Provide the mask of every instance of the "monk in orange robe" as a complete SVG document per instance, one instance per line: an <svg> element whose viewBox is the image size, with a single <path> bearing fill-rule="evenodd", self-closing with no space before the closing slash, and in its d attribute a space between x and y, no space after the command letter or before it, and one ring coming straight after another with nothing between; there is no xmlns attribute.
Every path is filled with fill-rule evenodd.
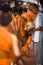
<svg viewBox="0 0 43 65"><path fill-rule="evenodd" d="M29 7L31 11L23 14L21 15L27 19L27 22L33 22L34 24L34 20L38 12L38 10L37 5L33 4L30 5L34 7L31 8L29 5ZM31 44L32 40L32 35L28 37L26 44L29 45Z"/></svg>
<svg viewBox="0 0 43 65"><path fill-rule="evenodd" d="M10 65L11 64L11 60L14 61L14 64L16 63L18 57L21 57L21 54L19 49L19 46L18 46L18 40L16 36L8 32L8 25L12 21L12 18L11 15L9 13L3 13L1 14L1 19L0 19L1 21L0 21L0 65ZM12 54L14 55L14 58L12 58ZM13 52L12 51L13 51ZM12 53L11 52L12 52Z"/></svg>

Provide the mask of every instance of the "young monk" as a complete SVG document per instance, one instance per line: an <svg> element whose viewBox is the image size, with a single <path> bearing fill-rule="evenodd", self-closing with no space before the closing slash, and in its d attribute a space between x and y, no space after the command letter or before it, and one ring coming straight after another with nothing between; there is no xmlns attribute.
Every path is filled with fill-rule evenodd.
<svg viewBox="0 0 43 65"><path fill-rule="evenodd" d="M17 59L22 56L21 55L19 48L18 41L18 40L16 36L8 32L8 27L9 23L13 20L12 19L11 15L7 12L8 13L3 12L1 15L0 24L0 65L10 65L12 59L12 62L13 60L15 65ZM11 56L13 53L13 57Z"/></svg>

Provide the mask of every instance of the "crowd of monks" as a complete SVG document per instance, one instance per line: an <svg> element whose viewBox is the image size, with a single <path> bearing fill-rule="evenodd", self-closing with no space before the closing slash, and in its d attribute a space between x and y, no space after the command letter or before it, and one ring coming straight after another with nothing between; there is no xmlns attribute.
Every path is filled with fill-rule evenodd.
<svg viewBox="0 0 43 65"><path fill-rule="evenodd" d="M3 12L5 14L5 13L9 13L12 18L12 22L8 25L8 31L9 33L13 34L11 37L14 38L14 40L16 40L16 37L18 38L19 46L20 47L19 49L20 49L21 53L22 53L22 55L28 55L29 52L29 48L31 51L30 47L32 42L34 41L32 40L32 31L34 29L34 21L37 14L38 13L38 6L35 3L29 3L27 4L28 8L25 7L23 8L23 7L12 7L11 9L8 5L3 5L2 6L0 5L0 21L1 21L1 16ZM0 43L4 43L2 45L4 45L1 47L1 44L0 47L1 49L6 51L7 50L7 52L9 51L8 47L10 48L10 45L12 43L12 39L10 38L10 35L7 33L7 31L5 31L5 29L3 27L0 26L0 39L1 39L0 41ZM7 59L6 64L5 61L3 59L2 60L0 60L0 65L9 65L9 60ZM3 53L5 55L0 49L0 53ZM16 37L13 37L13 35L16 35ZM6 37L4 38L4 36ZM6 40L6 38L8 39ZM2 39L4 40L2 41ZM11 43L9 44L9 42ZM6 19L5 22L6 22ZM16 42L15 43L16 44ZM5 46L3 47L3 46ZM1 56L1 54L0 55ZM15 60L17 60L15 59ZM9 18L8 19L9 19ZM23 65L23 64L22 65Z"/></svg>

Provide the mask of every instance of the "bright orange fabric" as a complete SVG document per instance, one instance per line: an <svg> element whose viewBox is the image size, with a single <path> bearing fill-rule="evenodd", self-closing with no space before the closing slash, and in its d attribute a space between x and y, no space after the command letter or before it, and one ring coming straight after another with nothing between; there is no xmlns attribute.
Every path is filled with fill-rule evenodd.
<svg viewBox="0 0 43 65"><path fill-rule="evenodd" d="M0 26L0 50L2 50L9 53L12 45L12 40L10 36L10 35L5 28ZM9 65L10 63L10 59L2 59L4 58L0 59L0 65Z"/></svg>
<svg viewBox="0 0 43 65"><path fill-rule="evenodd" d="M29 20L29 15L27 13L23 13L22 16L26 18L27 20L28 22Z"/></svg>
<svg viewBox="0 0 43 65"><path fill-rule="evenodd" d="M7 32L7 31L4 27L0 27L0 49L4 50L5 51L9 52L10 51L9 47L10 48L12 44L12 40L9 32Z"/></svg>
<svg viewBox="0 0 43 65"><path fill-rule="evenodd" d="M33 21L35 17L37 15L31 12L28 12L21 15L24 16L27 20L29 22L33 22Z"/></svg>
<svg viewBox="0 0 43 65"><path fill-rule="evenodd" d="M33 22L35 18L36 14L34 14L34 13L30 11L30 12L27 13L31 18L28 19L32 22Z"/></svg>
<svg viewBox="0 0 43 65"><path fill-rule="evenodd" d="M29 38L28 36L27 43L28 45L31 44L32 38L32 36L30 36Z"/></svg>
<svg viewBox="0 0 43 65"><path fill-rule="evenodd" d="M19 25L19 30L21 37L24 37L25 36L24 27L24 20L21 16L17 15L16 17L18 21Z"/></svg>
<svg viewBox="0 0 43 65"><path fill-rule="evenodd" d="M30 15L28 16L32 18L29 18L29 22L34 22L34 21L36 14L33 13L33 12L29 12L26 14ZM29 36L27 40L27 44L31 44L32 40L32 36Z"/></svg>
<svg viewBox="0 0 43 65"><path fill-rule="evenodd" d="M21 15L16 15L17 20L20 16Z"/></svg>
<svg viewBox="0 0 43 65"><path fill-rule="evenodd" d="M27 20L27 22L34 22L34 21L36 14L35 14L31 12L28 12L21 15L24 16ZM32 36L29 36L27 40L26 44L29 44L27 45L31 44L32 40ZM26 51L27 51L27 49L24 45L23 50Z"/></svg>
<svg viewBox="0 0 43 65"><path fill-rule="evenodd" d="M21 16L20 27L20 31L21 37L24 37L25 36L24 25L24 20Z"/></svg>
<svg viewBox="0 0 43 65"><path fill-rule="evenodd" d="M25 53L28 49L26 45L22 47L22 49Z"/></svg>
<svg viewBox="0 0 43 65"><path fill-rule="evenodd" d="M10 65L10 59L0 59L0 65Z"/></svg>

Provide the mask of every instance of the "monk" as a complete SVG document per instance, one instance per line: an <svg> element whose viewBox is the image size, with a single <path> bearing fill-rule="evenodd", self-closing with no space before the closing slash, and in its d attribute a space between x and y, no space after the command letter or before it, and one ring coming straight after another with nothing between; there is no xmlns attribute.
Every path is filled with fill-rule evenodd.
<svg viewBox="0 0 43 65"><path fill-rule="evenodd" d="M16 63L17 59L21 57L21 55L18 44L18 40L16 36L8 32L8 25L12 20L12 18L10 14L9 13L5 13L5 12L1 14L1 18L0 21L1 19L0 24L0 65L10 65L11 64L11 60L14 61L14 65ZM13 58L12 56L13 53Z"/></svg>
<svg viewBox="0 0 43 65"><path fill-rule="evenodd" d="M27 14L28 14L30 18L29 17L29 22L33 22L34 25L34 21L37 14L39 10L38 11L38 6L36 4L32 3L33 4L29 5L30 12L27 12ZM27 44L31 44L32 40L32 36L30 36L29 38L28 36Z"/></svg>

